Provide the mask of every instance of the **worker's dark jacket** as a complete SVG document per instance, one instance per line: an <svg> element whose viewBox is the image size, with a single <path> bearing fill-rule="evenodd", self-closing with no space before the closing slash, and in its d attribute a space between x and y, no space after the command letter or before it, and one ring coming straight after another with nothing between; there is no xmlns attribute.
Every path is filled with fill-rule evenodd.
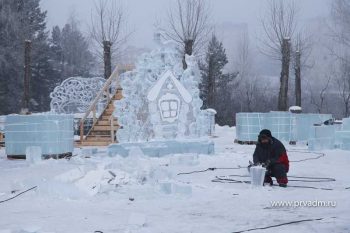
<svg viewBox="0 0 350 233"><path fill-rule="evenodd" d="M285 147L284 146L278 139L274 138L272 138L271 143L266 146L264 146L259 143L256 146L255 152L254 152L253 156L253 160L255 164L258 163L265 163L269 160L271 165L278 163L285 165L285 169L287 173L289 170L289 162Z"/></svg>

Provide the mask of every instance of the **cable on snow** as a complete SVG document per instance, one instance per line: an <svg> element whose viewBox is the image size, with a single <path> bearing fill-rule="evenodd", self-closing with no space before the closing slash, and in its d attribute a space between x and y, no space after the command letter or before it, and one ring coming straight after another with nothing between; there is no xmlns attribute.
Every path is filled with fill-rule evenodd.
<svg viewBox="0 0 350 233"><path fill-rule="evenodd" d="M19 193L19 194L16 195L10 198L0 201L0 203L3 203L11 200L16 198L21 195L34 189L38 187L36 186L35 186L31 188Z"/></svg>
<svg viewBox="0 0 350 233"><path fill-rule="evenodd" d="M251 231L262 230L272 228L279 227L281 226L295 224L305 222L320 221L324 219L325 218L317 218L313 219L309 219L297 220L289 222L279 224L263 227L252 228L250 229L239 231L231 232L234 233L241 233ZM336 217L331 217L334 218Z"/></svg>

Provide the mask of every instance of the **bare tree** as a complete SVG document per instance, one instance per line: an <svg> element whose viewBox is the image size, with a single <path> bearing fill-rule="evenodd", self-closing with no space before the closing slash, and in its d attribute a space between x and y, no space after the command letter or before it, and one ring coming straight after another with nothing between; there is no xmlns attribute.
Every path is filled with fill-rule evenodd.
<svg viewBox="0 0 350 233"><path fill-rule="evenodd" d="M336 72L334 73L336 77L336 83L338 87L339 95L343 101L344 107L344 116L348 117L350 113L350 49L350 2L345 0L334 0L332 7L332 15L333 27L331 27L332 31L332 38L334 42L334 46L331 50L331 54L336 58L337 66Z"/></svg>
<svg viewBox="0 0 350 233"><path fill-rule="evenodd" d="M317 89L316 86L319 86L321 80L318 80L318 85L310 85L309 81L308 83L308 88L310 92L310 102L316 109L318 113L323 113L327 103L326 104L327 97L329 93L329 89L331 81L332 76L330 75L329 74L326 78L324 83L321 83L322 85L320 89Z"/></svg>
<svg viewBox="0 0 350 233"><path fill-rule="evenodd" d="M344 112L344 117L349 117L350 113L350 67L348 63L342 62L339 69L340 71L339 75L337 75L337 79L336 82L338 86L339 90L339 94L342 100L344 105L344 109L343 114Z"/></svg>
<svg viewBox="0 0 350 233"><path fill-rule="evenodd" d="M239 73L238 78L238 83L239 87L238 90L241 101L241 104L246 107L241 106L241 111L245 111L252 112L253 110L253 105L256 98L255 98L258 91L258 81L256 76L252 72L252 57L250 52L249 37L248 33L244 32L238 43L236 54L235 65L238 72Z"/></svg>
<svg viewBox="0 0 350 233"><path fill-rule="evenodd" d="M311 53L312 47L312 38L305 33L298 33L295 40L294 45L295 45L293 49L293 62L295 78L295 105L301 107L302 105L302 69L309 68L313 65L307 64Z"/></svg>
<svg viewBox="0 0 350 233"><path fill-rule="evenodd" d="M204 0L177 0L176 5L171 7L168 13L167 20L167 28L161 30L164 36L168 39L174 40L179 46L183 53L183 68L186 69L187 65L185 59L185 54L192 55L196 50L199 46L204 44L208 38L209 34L211 33L211 29L209 25L209 21L210 13L208 6Z"/></svg>
<svg viewBox="0 0 350 233"><path fill-rule="evenodd" d="M247 111L249 112L258 111L258 106L263 106L268 107L265 104L268 97L265 94L267 90L267 85L261 84L264 82L261 82L262 77L257 75L254 69L254 61L251 50L250 45L249 36L247 32L244 32L238 42L234 60L235 60L234 68L238 71L237 86L235 96L238 100L239 99L241 104L240 111ZM264 104L260 101L258 101L262 99L264 100Z"/></svg>
<svg viewBox="0 0 350 233"><path fill-rule="evenodd" d="M330 26L331 33L332 31L331 36L336 43L345 47L350 48L350 27L349 29L350 23L350 2L346 0L334 0L332 6L332 19L333 23L331 27ZM342 59L346 59L343 57L338 57L338 58ZM338 54L334 54L332 55L336 55Z"/></svg>
<svg viewBox="0 0 350 233"><path fill-rule="evenodd" d="M127 23L126 18L125 11L120 1L106 0L96 0L93 11L91 15L91 20L90 35L93 40L98 46L98 51L102 48L104 53L98 52L98 55L98 56L103 59L104 65L104 76L106 79L111 75L112 69L112 58L118 55L121 51L122 46L130 36L132 34L126 30Z"/></svg>
<svg viewBox="0 0 350 233"><path fill-rule="evenodd" d="M291 57L291 39L294 35L296 28L296 22L297 8L293 0L287 2L279 0L270 0L267 13L265 17L261 19L261 23L265 34L265 39L262 40L263 45L262 52L272 58L281 61L282 68L281 69L280 82L280 86L278 102L278 110L283 111L288 110L288 88L289 72Z"/></svg>

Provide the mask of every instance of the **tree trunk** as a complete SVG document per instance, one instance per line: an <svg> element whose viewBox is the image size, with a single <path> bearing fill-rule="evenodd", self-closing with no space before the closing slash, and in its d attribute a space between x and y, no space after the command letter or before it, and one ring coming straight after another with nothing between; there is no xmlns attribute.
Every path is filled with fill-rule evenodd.
<svg viewBox="0 0 350 233"><path fill-rule="evenodd" d="M30 88L31 70L31 46L32 42L30 40L26 40L25 42L24 59L24 92L23 97L22 108L21 112L25 114L29 111Z"/></svg>
<svg viewBox="0 0 350 233"><path fill-rule="evenodd" d="M209 78L208 99L208 103L207 108L215 108L215 78L212 76L209 77Z"/></svg>
<svg viewBox="0 0 350 233"><path fill-rule="evenodd" d="M296 51L296 56L295 73L295 88L296 106L300 106L301 108L301 53L300 51Z"/></svg>
<svg viewBox="0 0 350 233"><path fill-rule="evenodd" d="M109 41L103 41L104 57L104 78L107 79L111 76L112 71L111 62L111 42Z"/></svg>
<svg viewBox="0 0 350 233"><path fill-rule="evenodd" d="M187 55L192 55L193 53L193 47L194 41L192 40L185 40L185 48L184 55L182 63L183 63L183 69L186 70L188 66L185 59L187 53Z"/></svg>
<svg viewBox="0 0 350 233"><path fill-rule="evenodd" d="M289 77L290 57L290 39L285 38L284 40L283 38L282 51L282 68L280 80L280 87L278 103L278 110L281 111L287 111L288 109L288 81Z"/></svg>
<svg viewBox="0 0 350 233"><path fill-rule="evenodd" d="M213 63L212 58L209 58L208 67L208 91L207 106L205 107L210 108L216 109L215 108L215 91L216 87L215 78L213 71Z"/></svg>

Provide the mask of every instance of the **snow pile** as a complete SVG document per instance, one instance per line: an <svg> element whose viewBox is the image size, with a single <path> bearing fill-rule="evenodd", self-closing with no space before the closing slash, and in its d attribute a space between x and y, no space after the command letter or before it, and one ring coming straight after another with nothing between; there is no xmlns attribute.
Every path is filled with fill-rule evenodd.
<svg viewBox="0 0 350 233"><path fill-rule="evenodd" d="M57 174L54 176L34 176L28 177L22 180L15 180L12 185L12 190L24 190L30 187L37 186L36 194L44 198L53 198L67 200L76 200L88 198L104 194L126 194L132 197L134 193L145 192L149 195L171 194L178 195L190 196L192 192L192 188L190 185L179 183L175 180L175 176L173 170L178 167L199 166L199 156L194 154L180 155L174 155L159 159L150 158L142 153L140 148L135 147L130 150L128 157L109 157L99 158L100 155L96 156L97 152L92 153L92 151L87 149L81 150L81 155L72 158L69 162L73 167ZM40 170L41 167L65 166L67 162L63 161L47 160L29 164L30 168ZM93 156L86 160L86 154Z"/></svg>

